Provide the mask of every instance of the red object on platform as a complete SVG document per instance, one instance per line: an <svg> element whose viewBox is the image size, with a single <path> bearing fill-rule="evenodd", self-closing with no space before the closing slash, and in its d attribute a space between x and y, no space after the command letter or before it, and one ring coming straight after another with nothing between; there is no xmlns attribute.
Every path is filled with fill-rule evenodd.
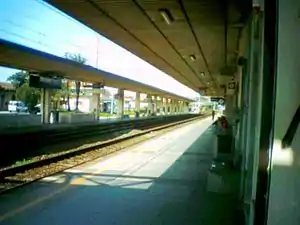
<svg viewBox="0 0 300 225"><path fill-rule="evenodd" d="M225 119L225 121L223 121L222 126L223 124L223 128L227 129L228 127L228 123Z"/></svg>
<svg viewBox="0 0 300 225"><path fill-rule="evenodd" d="M227 129L228 127L228 122L225 117L221 117L220 119L221 125L224 129Z"/></svg>

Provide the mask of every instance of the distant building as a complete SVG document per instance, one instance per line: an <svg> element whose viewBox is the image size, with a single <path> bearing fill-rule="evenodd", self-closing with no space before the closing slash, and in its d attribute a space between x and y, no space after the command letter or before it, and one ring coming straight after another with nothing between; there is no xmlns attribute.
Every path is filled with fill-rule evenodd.
<svg viewBox="0 0 300 225"><path fill-rule="evenodd" d="M0 82L0 111L7 111L8 109L8 102L11 100L15 100L15 92L16 92L15 88L12 84L3 82Z"/></svg>

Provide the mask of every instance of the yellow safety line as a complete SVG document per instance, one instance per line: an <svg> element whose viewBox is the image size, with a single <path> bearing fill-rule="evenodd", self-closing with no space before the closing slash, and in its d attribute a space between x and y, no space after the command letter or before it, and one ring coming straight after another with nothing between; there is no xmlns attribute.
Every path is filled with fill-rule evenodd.
<svg viewBox="0 0 300 225"><path fill-rule="evenodd" d="M98 170L94 172L89 175L85 175L84 177L80 177L73 180L68 184L58 190L55 191L43 197L39 197L32 201L16 209L10 211L2 215L0 215L0 222L16 215L17 214L22 212L43 202L61 193L66 190L73 185L79 185L84 183L87 179L92 177L96 174L102 172L107 169L109 165L107 165Z"/></svg>

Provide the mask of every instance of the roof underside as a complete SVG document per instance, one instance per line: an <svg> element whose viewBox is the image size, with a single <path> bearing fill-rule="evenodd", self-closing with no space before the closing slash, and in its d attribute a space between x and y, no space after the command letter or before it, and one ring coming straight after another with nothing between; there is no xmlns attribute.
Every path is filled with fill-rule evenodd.
<svg viewBox="0 0 300 225"><path fill-rule="evenodd" d="M175 99L187 101L191 101L191 99L156 88L139 82L104 71L92 67L87 65L83 65L76 62L30 48L14 43L0 39L0 65L40 73L47 73L51 72L53 74L71 79L97 83L102 81L107 86L133 91Z"/></svg>
<svg viewBox="0 0 300 225"><path fill-rule="evenodd" d="M251 6L251 1L225 0L130 0L48 0L49 3L81 22L155 66L185 85L197 91L203 88L207 90L207 94L212 95L221 94L220 85L224 84L234 72L230 70L236 66L241 28L234 27L233 24L239 24L244 22ZM159 9L167 9L173 20L172 24L167 24L160 13ZM195 55L195 61L191 60L190 55Z"/></svg>

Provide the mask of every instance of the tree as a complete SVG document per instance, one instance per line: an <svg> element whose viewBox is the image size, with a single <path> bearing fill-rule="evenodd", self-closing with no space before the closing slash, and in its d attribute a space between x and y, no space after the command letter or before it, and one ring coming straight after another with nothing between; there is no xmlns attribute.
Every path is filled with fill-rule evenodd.
<svg viewBox="0 0 300 225"><path fill-rule="evenodd" d="M60 108L59 107L61 103L61 98L63 102L63 104L66 104L67 102L68 111L70 111L70 103L69 101L70 91L68 87L68 80L64 79L63 81L62 79L62 85L61 89L57 90L53 96L53 99L55 103L56 107L56 108Z"/></svg>
<svg viewBox="0 0 300 225"><path fill-rule="evenodd" d="M24 83L19 87L16 90L16 96L17 100L19 100L23 102L27 105L29 110L33 109L35 105L39 102L40 98L40 90L36 88L30 87L28 83Z"/></svg>
<svg viewBox="0 0 300 225"><path fill-rule="evenodd" d="M8 81L14 85L16 89L20 87L24 84L28 82L29 77L29 73L26 71L21 71L16 73L15 73L8 77L7 80Z"/></svg>
<svg viewBox="0 0 300 225"><path fill-rule="evenodd" d="M30 87L28 83L29 79L29 73L26 71L21 71L16 73L15 73L8 77L7 80L8 81L14 85L16 89L16 99L23 102L27 105L29 109L31 109L39 102L40 98L40 90L36 88Z"/></svg>
<svg viewBox="0 0 300 225"><path fill-rule="evenodd" d="M79 54L65 53L65 58L66 58L81 64L85 64L87 60L85 59L87 58L85 58ZM75 110L77 110L78 112L79 99L81 83L80 81L75 81L76 97L76 101ZM69 99L69 96L68 97Z"/></svg>

